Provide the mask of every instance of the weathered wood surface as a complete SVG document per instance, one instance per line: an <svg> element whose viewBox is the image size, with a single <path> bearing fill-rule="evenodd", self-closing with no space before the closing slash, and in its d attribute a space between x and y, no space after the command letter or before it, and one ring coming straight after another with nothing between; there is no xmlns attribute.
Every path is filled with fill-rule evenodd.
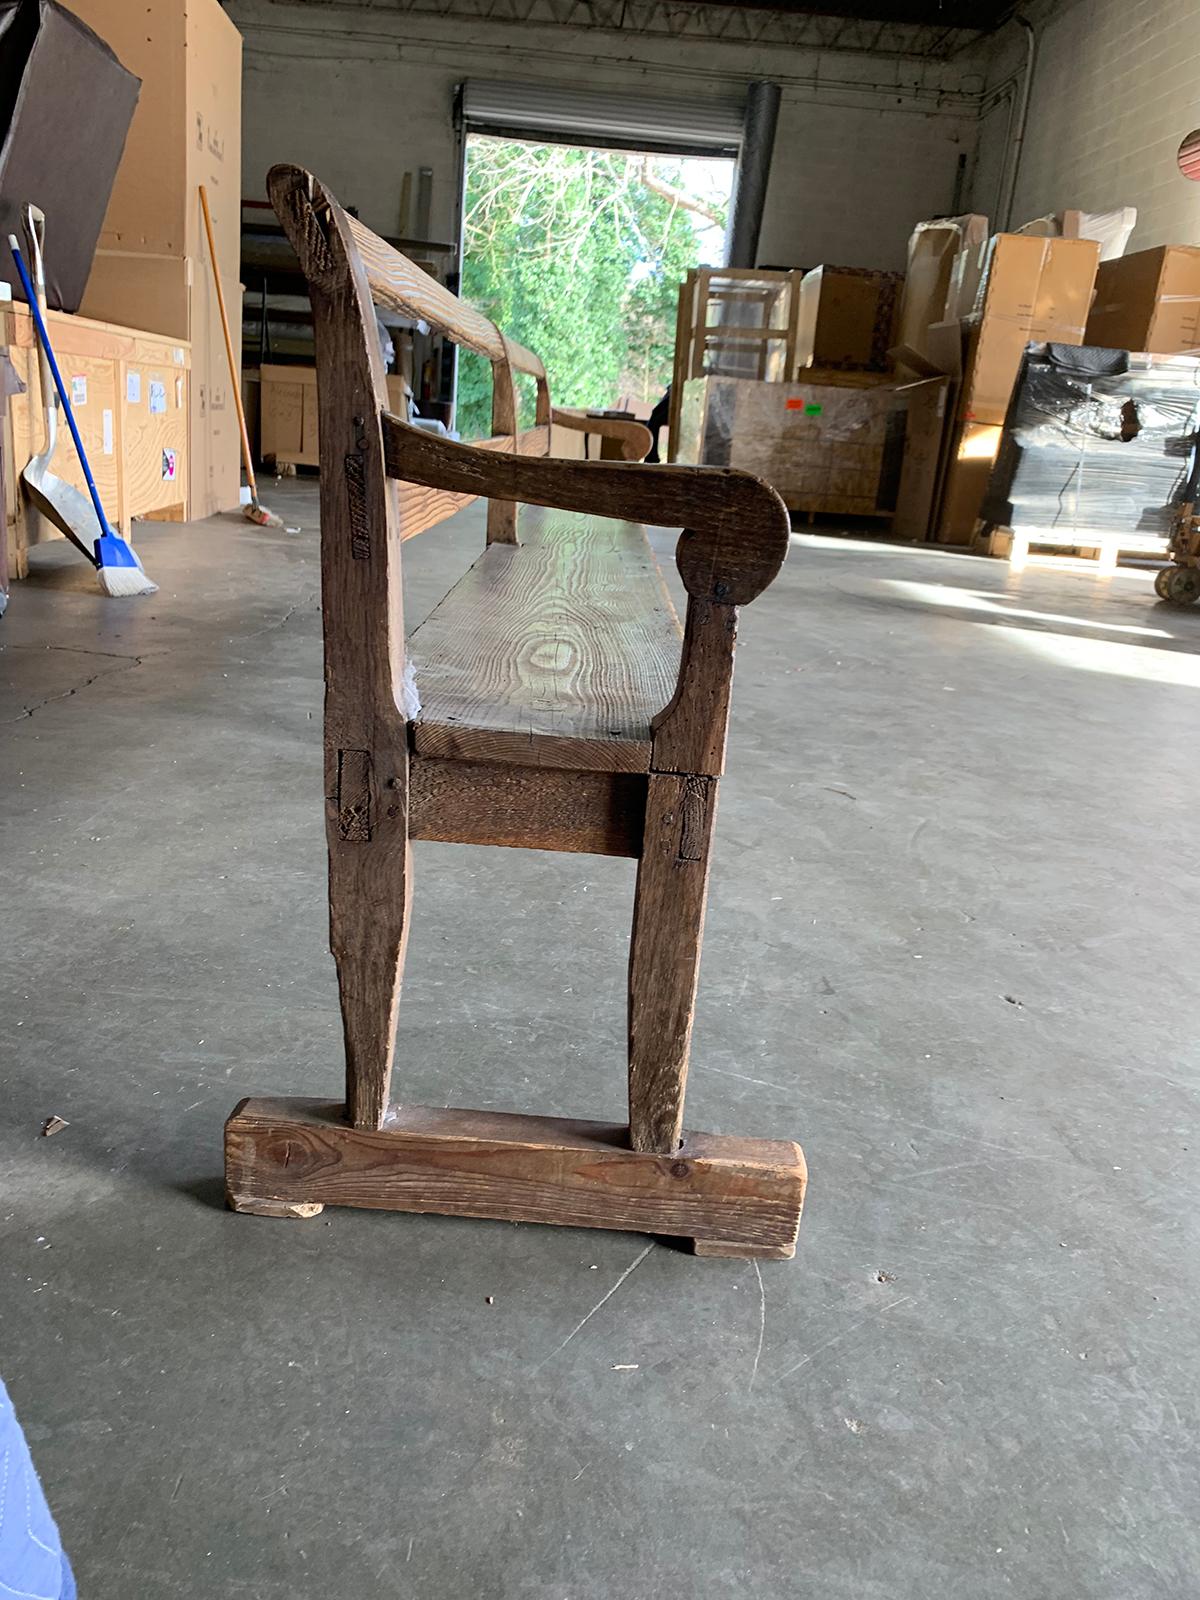
<svg viewBox="0 0 1200 1600"><path fill-rule="evenodd" d="M341 1106L304 1099L242 1101L225 1126L227 1201L234 1210L253 1210L262 1206L328 1204L617 1229L694 1238L706 1253L780 1257L794 1252L806 1178L803 1154L793 1142L689 1133L674 1157L631 1151L624 1127L490 1112L405 1107L378 1130L354 1130L341 1121Z"/></svg>
<svg viewBox="0 0 1200 1600"><path fill-rule="evenodd" d="M689 596L685 621L683 650L675 693L653 722L652 770L718 776L723 772L731 695L738 608Z"/></svg>
<svg viewBox="0 0 1200 1600"><path fill-rule="evenodd" d="M790 525L784 503L769 485L746 474L718 467L673 467L632 463L529 458L457 443L411 427L393 416L382 418L389 473L406 481L469 495L491 497L651 525L682 528L676 559L688 593L720 604L741 605L751 602L777 575L789 549Z"/></svg>
<svg viewBox="0 0 1200 1600"><path fill-rule="evenodd" d="M551 417L552 424L581 433L621 440L624 460L642 462L651 448L653 439L649 429L640 421L591 415L587 411L574 408L554 408Z"/></svg>
<svg viewBox="0 0 1200 1600"><path fill-rule="evenodd" d="M410 834L411 838L632 857L640 853L646 796L646 778L636 774L512 766L494 762L475 763L459 760L430 760L415 755L410 762Z"/></svg>
<svg viewBox="0 0 1200 1600"><path fill-rule="evenodd" d="M346 1050L347 1114L356 1127L378 1127L387 1108L411 886L407 822L408 738L401 702L404 667L404 639L394 495L384 473L380 418L387 396L369 291L337 209L323 219L314 214L305 175L276 167L270 177L270 195L309 280L320 382L322 611L324 632L326 828L329 852L330 942L338 973Z"/></svg>
<svg viewBox="0 0 1200 1600"><path fill-rule="evenodd" d="M717 804L718 781L711 777L654 773L649 777L642 853L638 870L629 966L628 1011L628 1083L631 1144L638 1150L671 1154L682 1136L683 1109L706 903L711 843Z"/></svg>
<svg viewBox="0 0 1200 1600"><path fill-rule="evenodd" d="M673 695L681 652L678 626L643 529L629 524L526 510L520 548L492 545L409 640L422 709L414 720L414 748L423 754L607 770L646 771L649 765L651 721Z"/></svg>
<svg viewBox="0 0 1200 1600"><path fill-rule="evenodd" d="M399 481L396 486L398 505L398 525L401 539L406 540L449 518L477 498L474 494L448 492L432 487ZM548 426L537 426L512 436L501 435L477 442L473 448L493 452L513 452L524 455L546 456L550 443L550 430Z"/></svg>
<svg viewBox="0 0 1200 1600"><path fill-rule="evenodd" d="M608 432L614 420L554 415L541 363L343 213L313 178L293 167L271 172L271 197L308 276L316 332L321 414L322 573L326 658L326 776L331 938L341 993L347 1064L347 1102L244 1102L227 1124L226 1164L230 1205L267 1216L312 1216L326 1203L627 1228L692 1236L700 1254L783 1257L793 1253L806 1174L796 1145L682 1134L683 1106L719 772L722 767L738 610L774 578L788 547L787 511L768 485L740 473L547 459L551 422ZM638 856L629 979L629 1128L476 1112L389 1111L393 1042L411 889L411 837ZM474 447L440 439L388 415L371 296L436 325L493 362L495 436ZM406 721L399 543L479 495L489 498L489 549L412 638L421 711ZM682 527L675 558L689 600L682 634L643 529L633 523ZM537 378L537 427L518 433L514 370ZM642 442L633 425L617 422L627 453Z"/></svg>

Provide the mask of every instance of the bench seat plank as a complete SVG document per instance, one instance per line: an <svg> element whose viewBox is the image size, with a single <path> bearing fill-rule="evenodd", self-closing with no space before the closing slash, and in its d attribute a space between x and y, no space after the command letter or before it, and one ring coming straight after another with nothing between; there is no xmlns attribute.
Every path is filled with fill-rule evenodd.
<svg viewBox="0 0 1200 1600"><path fill-rule="evenodd" d="M668 703L674 690L680 659L680 626L643 527L596 517L528 507L522 509L519 547L493 543L412 636L409 645L421 707L412 724L413 749L424 756L599 771L645 772L649 769L652 718Z"/></svg>

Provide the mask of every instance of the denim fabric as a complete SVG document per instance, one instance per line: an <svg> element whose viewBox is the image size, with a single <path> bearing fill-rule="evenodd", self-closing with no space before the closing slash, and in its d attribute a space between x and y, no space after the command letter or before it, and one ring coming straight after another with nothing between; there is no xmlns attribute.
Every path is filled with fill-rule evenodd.
<svg viewBox="0 0 1200 1600"><path fill-rule="evenodd" d="M27 1444L4 1385L0 1381L0 1600L75 1600L76 1586L61 1547L59 1535L35 1470Z"/></svg>

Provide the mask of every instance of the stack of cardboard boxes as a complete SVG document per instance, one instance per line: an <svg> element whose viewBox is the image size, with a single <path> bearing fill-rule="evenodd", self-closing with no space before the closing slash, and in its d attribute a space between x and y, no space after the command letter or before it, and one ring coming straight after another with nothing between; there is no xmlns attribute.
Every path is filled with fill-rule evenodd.
<svg viewBox="0 0 1200 1600"><path fill-rule="evenodd" d="M1028 343L1053 343L1175 355L1200 347L1200 247L1167 246L1106 260L1096 238L1038 236L1022 233L975 240L960 251L953 268L944 321L927 323L917 371L942 370L950 378L956 394L952 425L941 433L942 466L927 536L943 543L971 544L980 532L980 512L1025 348ZM923 442L910 426L909 449L936 450L939 423L931 417ZM965 310L964 287L975 283L974 302ZM907 329L907 344L914 341L913 329Z"/></svg>
<svg viewBox="0 0 1200 1600"><path fill-rule="evenodd" d="M958 280L978 279L974 308L967 316L929 327L926 335L958 392L953 425L946 436L943 481L931 522L932 536L943 543L971 543L1025 346L1031 341L1081 345L1099 261L1100 244L1092 240L1001 234L969 246L976 259L962 262Z"/></svg>
<svg viewBox="0 0 1200 1600"><path fill-rule="evenodd" d="M768 478L793 511L890 516L893 531L909 539L971 545L981 527L980 511L1027 344L1093 345L1171 355L1200 348L1200 247L1172 246L1101 260L1123 246L1133 214L1114 213L1123 224L1119 242L1104 231L1112 219L1069 212L1019 232L990 236L986 217L971 215L923 223L912 233L905 276L824 266L792 277L793 311L760 337L786 342L786 371L757 382L721 368L720 327L711 327L676 382L673 459L741 467Z"/></svg>

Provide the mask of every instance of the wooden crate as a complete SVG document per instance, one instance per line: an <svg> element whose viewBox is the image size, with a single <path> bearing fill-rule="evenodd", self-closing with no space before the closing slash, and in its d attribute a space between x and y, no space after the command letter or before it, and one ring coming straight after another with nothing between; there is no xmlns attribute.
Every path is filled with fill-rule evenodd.
<svg viewBox="0 0 1200 1600"><path fill-rule="evenodd" d="M263 462L268 465L302 465L316 467L320 466L316 368L304 366L264 364L260 369L259 410L259 446ZM407 416L406 380L399 374L389 374L386 381L392 412L402 418Z"/></svg>
<svg viewBox="0 0 1200 1600"><path fill-rule="evenodd" d="M762 477L774 487L792 512L891 517L897 505L907 408L916 385L902 385L883 374L812 370L800 381L785 384L711 376L686 382L680 404L679 459L683 462L734 467Z"/></svg>
<svg viewBox="0 0 1200 1600"><path fill-rule="evenodd" d="M181 521L186 515L189 471L188 426L190 346L151 334L54 311L49 313L49 331L106 515L127 537L134 517ZM26 306L6 305L0 318L0 341L26 391L10 400L5 435L8 504L4 508L14 577L26 575L30 545L62 534L26 502L20 491L19 476L29 459L44 447L44 426L34 326ZM86 486L65 421L61 427L52 470L86 495Z"/></svg>
<svg viewBox="0 0 1200 1600"><path fill-rule="evenodd" d="M770 271L765 269L699 268L691 270L679 290L669 428L669 461L683 460L677 453L686 382L711 374L762 380L787 381L795 371L801 271Z"/></svg>

